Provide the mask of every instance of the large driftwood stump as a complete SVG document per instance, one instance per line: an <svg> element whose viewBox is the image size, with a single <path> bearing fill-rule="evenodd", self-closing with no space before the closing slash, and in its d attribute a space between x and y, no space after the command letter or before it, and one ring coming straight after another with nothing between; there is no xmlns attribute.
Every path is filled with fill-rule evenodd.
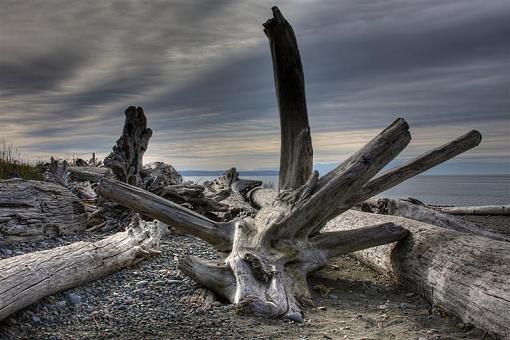
<svg viewBox="0 0 510 340"><path fill-rule="evenodd" d="M79 285L132 265L151 255L159 254L158 248L160 239L166 230L166 226L159 223L145 222L137 217L127 231L118 233L97 242L78 242L70 245L9 258L0 261L0 321L17 311L35 302L44 297Z"/></svg>
<svg viewBox="0 0 510 340"><path fill-rule="evenodd" d="M116 143L111 154L105 158L104 163L107 167L111 168L118 180L140 187L142 181L140 173L143 163L143 156L147 148L149 140L152 135L152 130L147 127L147 120L141 107L136 108L132 106L125 111L126 118L122 134Z"/></svg>
<svg viewBox="0 0 510 340"><path fill-rule="evenodd" d="M66 188L53 183L16 179L0 181L0 242L10 243L14 242L35 240L80 232L86 228L87 222L87 214L81 201Z"/></svg>
<svg viewBox="0 0 510 340"><path fill-rule="evenodd" d="M481 139L480 133L473 131L400 167L391 170L373 179L376 174L405 148L411 139L405 119L397 119L356 153L321 178L317 172L311 172L311 141L304 97L304 87L295 37L289 25L277 8L273 8L273 18L264 24L271 46L280 112L282 139L282 152L292 145L299 147L281 158L280 177L281 189L278 195L265 194L261 196L272 199L268 204L264 204L254 218L248 217L223 223L215 222L171 202L135 187L116 181L104 179L98 187L98 193L104 197L159 220L208 242L218 250L222 260L212 262L194 257L184 258L180 264L181 270L206 287L212 290L240 308L268 317L284 317L303 322L302 308L310 301L311 296L307 281L307 274L324 267L332 257L400 240L407 235L408 231L392 223L377 223L354 230L322 232L328 222L355 205L380 192L390 188L421 172L477 145ZM238 200L256 196L261 189L239 195ZM298 125L293 121L296 114L301 117ZM287 61L295 65L285 71Z"/></svg>

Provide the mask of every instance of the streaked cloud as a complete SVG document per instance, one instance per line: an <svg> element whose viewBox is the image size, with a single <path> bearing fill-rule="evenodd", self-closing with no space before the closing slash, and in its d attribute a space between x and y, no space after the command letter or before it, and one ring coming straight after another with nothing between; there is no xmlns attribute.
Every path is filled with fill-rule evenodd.
<svg viewBox="0 0 510 340"><path fill-rule="evenodd" d="M144 107L154 133L145 159L168 161L180 169L219 169L234 166L243 169L277 168L279 155L279 130L269 48L261 25L270 15L270 1L98 1L76 2L57 0L38 3L3 0L0 15L0 113L3 137L31 157L107 154L121 132L125 107L136 105ZM510 170L510 44L510 4L506 1L343 1L276 1L295 29L304 65L316 163L334 163L346 157L397 117L406 117L412 128L413 142L400 158L404 159L454 138L473 128L479 129L484 137L483 145L459 158L458 162L501 163L501 171Z"/></svg>

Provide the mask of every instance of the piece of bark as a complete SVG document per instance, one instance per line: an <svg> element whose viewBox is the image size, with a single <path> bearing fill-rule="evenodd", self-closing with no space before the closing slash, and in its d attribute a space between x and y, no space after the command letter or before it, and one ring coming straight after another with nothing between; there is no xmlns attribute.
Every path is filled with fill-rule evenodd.
<svg viewBox="0 0 510 340"><path fill-rule="evenodd" d="M306 183L313 170L313 151L306 103L304 75L297 41L292 28L277 7L272 7L273 17L263 24L265 33L269 40L273 66L274 79L280 119L281 135L280 167L279 176L279 190L295 189Z"/></svg>
<svg viewBox="0 0 510 340"><path fill-rule="evenodd" d="M461 206L455 207L445 207L437 208L442 212L455 215L504 215L506 216L510 215L510 205L490 205L488 206L473 206L459 207Z"/></svg>
<svg viewBox="0 0 510 340"><path fill-rule="evenodd" d="M54 183L16 179L0 181L0 242L9 243L34 240L81 232L87 227L87 214L84 207L79 198L72 194L70 190Z"/></svg>
<svg viewBox="0 0 510 340"><path fill-rule="evenodd" d="M132 106L125 111L126 117L122 134L113 147L113 151L104 159L104 166L111 168L117 179L132 185L139 186L142 184L141 171L143 164L143 155L147 149L149 140L152 135L152 130L147 127L147 120L144 112L141 107L136 108Z"/></svg>
<svg viewBox="0 0 510 340"><path fill-rule="evenodd" d="M352 254L357 258L380 272L396 277L405 286L422 294L435 304L464 321L485 330L496 333L503 338L510 337L510 279L510 243L494 240L479 236L466 234L397 216L387 216L350 210L328 223L325 230L330 232L354 230L378 223L392 223L402 227L410 232L409 236L398 243L362 250Z"/></svg>
<svg viewBox="0 0 510 340"><path fill-rule="evenodd" d="M0 320L4 319L13 313L47 296L82 284L135 264L149 256L159 254L158 248L160 239L166 230L166 226L158 222L145 222L137 217L127 231L118 233L99 241L93 242L78 242L65 246L9 258L0 261Z"/></svg>
<svg viewBox="0 0 510 340"><path fill-rule="evenodd" d="M510 237L502 234L491 231L478 224L466 221L433 209L414 199L399 199L381 198L364 201L373 207L375 212L380 214L400 216L427 223L437 226L462 232L474 234L497 240L510 242Z"/></svg>

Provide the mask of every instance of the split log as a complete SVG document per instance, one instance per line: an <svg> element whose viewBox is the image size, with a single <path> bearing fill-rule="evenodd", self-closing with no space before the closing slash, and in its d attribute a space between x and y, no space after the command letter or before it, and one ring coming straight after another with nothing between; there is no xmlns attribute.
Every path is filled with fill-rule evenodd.
<svg viewBox="0 0 510 340"><path fill-rule="evenodd" d="M115 234L102 240L94 242L78 242L70 245L8 258L0 261L0 321L17 311L49 295L83 284L137 263L149 256L159 254L158 248L160 239L166 230L166 226L160 223L146 222L137 217L127 231Z"/></svg>
<svg viewBox="0 0 510 340"><path fill-rule="evenodd" d="M438 305L449 313L457 316L465 322L497 334L503 338L510 337L510 258L510 243L492 240L481 236L469 235L400 217L379 215L350 210L327 224L325 231L338 232L354 230L378 223L393 223L410 231L409 236L398 243L381 246L356 252L354 256L380 272L391 275L411 289L418 291L429 299L433 304Z"/></svg>
<svg viewBox="0 0 510 340"><path fill-rule="evenodd" d="M491 231L475 223L465 221L428 207L418 200L412 199L396 199L382 198L380 199L372 199L365 202L375 209L373 210L379 214L400 216L445 228L454 230L465 233L470 233L490 238L496 240L510 242L510 237L496 232Z"/></svg>
<svg viewBox="0 0 510 340"><path fill-rule="evenodd" d="M478 206L456 207L445 207L437 208L441 211L449 214L458 215L506 215L506 216L510 215L510 205L491 205L487 206Z"/></svg>
<svg viewBox="0 0 510 340"><path fill-rule="evenodd" d="M0 181L0 242L8 243L35 240L80 232L86 228L87 222L87 214L84 206L76 196L71 193L68 189L53 183L28 180L14 179Z"/></svg>
<svg viewBox="0 0 510 340"><path fill-rule="evenodd" d="M135 186L140 186L142 182L140 173L143 163L143 156L147 148L149 140L152 135L152 130L147 127L147 120L144 112L141 107L136 108L132 106L125 111L126 118L122 134L114 146L112 152L104 159L104 166L111 168L117 179Z"/></svg>
<svg viewBox="0 0 510 340"><path fill-rule="evenodd" d="M105 198L167 223L173 227L201 238L215 247L223 260L218 263L191 257L183 258L179 265L183 272L243 310L268 317L286 317L296 321L303 321L302 307L310 301L311 295L306 278L309 273L325 267L331 257L400 240L408 234L406 230L392 223L380 223L354 230L321 232L328 222L358 203L421 172L477 145L480 141L480 134L474 131L449 144L371 180L377 173L407 146L411 138L406 121L401 118L397 119L356 153L321 178L309 168L312 146L309 134L304 92L302 75L294 33L278 9L273 7L273 18L264 24L270 43L274 67L282 133L282 152L287 152L280 159L281 191L262 207L254 218L235 219L226 223L215 222L138 188L116 181L103 179L98 187L98 192ZM296 64L287 70L286 58ZM298 115L301 122L296 124L292 115ZM262 191L255 190L251 197ZM295 150L291 145L299 146ZM335 209L327 208L336 205Z"/></svg>

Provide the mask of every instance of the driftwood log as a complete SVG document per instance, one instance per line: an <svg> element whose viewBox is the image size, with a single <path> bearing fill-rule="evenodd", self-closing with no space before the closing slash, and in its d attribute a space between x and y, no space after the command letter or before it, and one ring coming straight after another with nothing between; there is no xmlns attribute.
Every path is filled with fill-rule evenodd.
<svg viewBox="0 0 510 340"><path fill-rule="evenodd" d="M510 205L492 205L488 206L478 206L456 207L445 207L437 208L441 211L449 214L458 215L510 215Z"/></svg>
<svg viewBox="0 0 510 340"><path fill-rule="evenodd" d="M136 218L127 231L118 233L99 241L93 242L78 242L70 245L8 258L0 261L0 321L17 311L35 302L44 297L85 283L134 264L149 256L159 254L158 248L160 239L166 230L166 226L160 223L144 222L140 218Z"/></svg>
<svg viewBox="0 0 510 340"><path fill-rule="evenodd" d="M124 183L106 179L99 184L98 191L104 198L119 203L205 240L217 249L223 260L211 262L194 257L183 258L180 264L181 270L206 287L216 292L241 309L268 317L286 317L296 321L303 321L302 309L310 300L311 296L306 277L309 273L325 267L331 257L401 240L409 231L392 223L375 223L356 230L322 231L328 222L362 201L477 145L482 138L476 130L446 145L371 180L377 173L406 147L411 139L405 119L397 119L356 153L320 179L317 172L311 172L311 160L312 148L304 102L304 88L296 41L293 31L278 9L273 7L273 18L263 25L270 42L280 112L282 149L287 155L281 157L280 177L281 191L263 206L254 218L235 219L225 223L215 222L155 195ZM285 64L287 60L294 64L293 68Z"/></svg>
<svg viewBox="0 0 510 340"><path fill-rule="evenodd" d="M100 181L104 177L112 178L113 176L111 169L104 167L80 167L75 166L67 168L70 174L71 179L78 181L88 181L91 183L96 183Z"/></svg>
<svg viewBox="0 0 510 340"><path fill-rule="evenodd" d="M371 206L374 212L379 214L400 216L430 224L449 229L455 230L461 232L474 234L497 240L510 242L510 237L496 232L491 231L478 224L466 221L436 210L425 205L420 201L413 199L399 199L382 198L378 199L371 199L364 202Z"/></svg>
<svg viewBox="0 0 510 340"><path fill-rule="evenodd" d="M0 181L0 242L8 243L24 241L29 241L75 233L85 230L87 223L87 214L84 206L79 199L66 188L53 183L16 179Z"/></svg>
<svg viewBox="0 0 510 340"><path fill-rule="evenodd" d="M328 223L325 230L329 232L343 232L369 226L375 223L393 223L410 231L410 235L396 244L385 245L356 252L354 256L380 272L392 275L409 288L422 294L434 304L440 306L447 312L457 316L465 322L497 334L503 338L510 338L510 243L458 232L397 216L386 216L350 210Z"/></svg>

